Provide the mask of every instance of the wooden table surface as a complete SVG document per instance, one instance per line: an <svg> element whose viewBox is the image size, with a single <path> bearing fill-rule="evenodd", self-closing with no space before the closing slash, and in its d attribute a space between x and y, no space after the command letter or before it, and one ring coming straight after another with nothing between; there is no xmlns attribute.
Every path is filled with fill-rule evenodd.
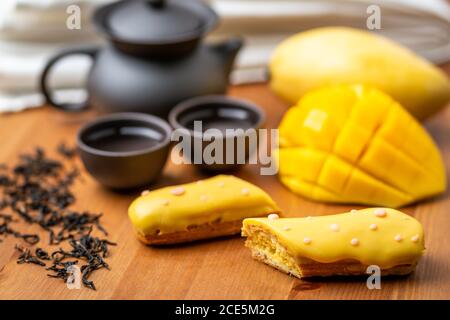
<svg viewBox="0 0 450 320"><path fill-rule="evenodd" d="M287 275L252 259L243 239L239 236L166 248L153 248L142 245L135 237L127 215L127 207L137 194L117 194L105 189L99 185L83 171L84 181L76 184L75 191L78 199L74 208L104 213L103 221L110 234L110 239L117 242L118 246L112 248L112 255L108 261L112 270L101 270L92 275L98 290L69 290L61 280L47 278L45 270L35 265L17 265L16 260L18 255L14 249L16 239L9 237L0 245L0 299L228 299L450 299L450 201L449 192L431 201L403 209L409 214L414 216L424 225L427 250L415 273L407 277L382 279L382 290L368 290L364 278L333 278L303 281ZM76 130L94 114L66 114L47 107L38 109L15 114L0 116L0 162L12 163L20 153L30 151L36 146L42 146L52 151L63 140L73 145ZM249 165L236 174L268 191L289 217L338 213L348 210L349 206L331 205L312 202L291 193L281 185L275 176L260 176L258 167ZM251 85L231 88L230 94L251 100L263 107L268 115L268 127L276 127L288 106L280 100L264 85ZM439 146L445 159L447 173L450 172L450 107L425 123ZM178 166L168 163L160 180L153 188L162 185L188 182L202 177L190 166ZM450 64L445 67L450 72Z"/></svg>

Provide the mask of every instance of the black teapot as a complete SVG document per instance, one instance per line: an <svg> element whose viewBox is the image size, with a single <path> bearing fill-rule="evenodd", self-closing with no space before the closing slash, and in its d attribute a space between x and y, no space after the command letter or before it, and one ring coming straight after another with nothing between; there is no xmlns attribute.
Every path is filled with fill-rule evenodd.
<svg viewBox="0 0 450 320"><path fill-rule="evenodd" d="M108 45L101 48L86 48L70 49L59 53L49 60L41 76L41 90L48 103L58 108L70 111L82 110L92 106L103 112L115 112L132 111L148 113L162 117L166 117L172 107L181 101L194 96L225 93L228 83L228 78L236 56L242 45L241 38L233 38L221 43L209 44L201 43L202 37L218 23L218 17L214 11L205 4L196 0L128 0L117 2L101 7L94 12L93 23L108 41ZM89 73L87 83L88 100L82 103L55 103L47 84L47 77L51 68L58 60L73 54L89 55L94 62Z"/></svg>

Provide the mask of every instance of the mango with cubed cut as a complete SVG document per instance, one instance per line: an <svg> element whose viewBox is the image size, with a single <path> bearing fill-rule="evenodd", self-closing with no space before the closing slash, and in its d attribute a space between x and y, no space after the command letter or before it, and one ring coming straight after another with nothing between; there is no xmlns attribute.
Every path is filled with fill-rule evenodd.
<svg viewBox="0 0 450 320"><path fill-rule="evenodd" d="M342 27L328 27L310 30L290 37L282 42L275 50L270 63L271 88L281 97L294 104L308 91L328 85L361 83L376 87L388 94L401 104L414 116L418 119L423 119L435 113L445 106L450 99L450 81L444 72L406 48L390 40L366 31Z"/></svg>
<svg viewBox="0 0 450 320"><path fill-rule="evenodd" d="M289 109L282 120L279 128L280 144L277 154L279 165L279 179L293 192L318 201L372 205L391 207L400 207L442 193L446 187L445 170L441 156L433 140L425 130L400 104L378 89L361 85L342 85L323 88L309 92L293 107Z"/></svg>

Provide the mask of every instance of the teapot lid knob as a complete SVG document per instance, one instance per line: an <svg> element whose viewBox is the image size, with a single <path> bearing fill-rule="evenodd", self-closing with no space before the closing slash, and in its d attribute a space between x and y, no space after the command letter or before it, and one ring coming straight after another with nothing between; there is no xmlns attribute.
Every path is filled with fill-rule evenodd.
<svg viewBox="0 0 450 320"><path fill-rule="evenodd" d="M165 0L147 0L150 5L154 8L162 8L165 4Z"/></svg>

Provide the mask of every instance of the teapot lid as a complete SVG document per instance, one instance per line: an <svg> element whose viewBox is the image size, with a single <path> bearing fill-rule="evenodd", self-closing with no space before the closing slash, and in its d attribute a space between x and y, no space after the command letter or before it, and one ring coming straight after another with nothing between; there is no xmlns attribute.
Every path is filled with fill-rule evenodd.
<svg viewBox="0 0 450 320"><path fill-rule="evenodd" d="M107 5L97 10L94 15L94 23L104 32L113 38L128 42L148 44L157 43L161 44L174 43L200 37L216 25L218 18L215 12L206 5L196 0L124 0Z"/></svg>

